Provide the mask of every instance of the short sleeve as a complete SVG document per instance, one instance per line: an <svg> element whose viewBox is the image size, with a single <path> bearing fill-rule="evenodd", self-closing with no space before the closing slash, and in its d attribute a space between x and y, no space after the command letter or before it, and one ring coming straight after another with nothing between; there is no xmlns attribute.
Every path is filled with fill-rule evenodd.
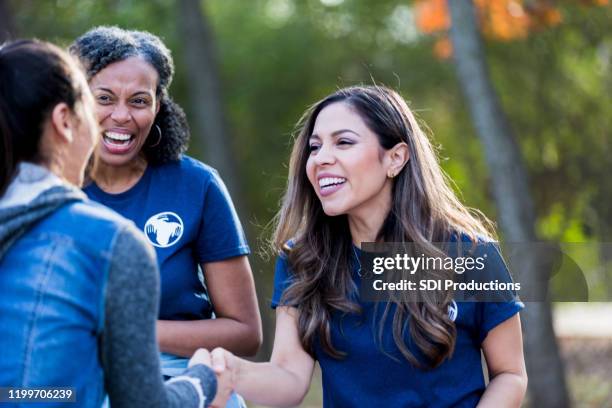
<svg viewBox="0 0 612 408"><path fill-rule="evenodd" d="M517 299L513 301L503 302L483 302L479 304L477 308L479 315L479 340L481 344L484 341L490 331L500 324L512 317L525 307L523 303Z"/></svg>
<svg viewBox="0 0 612 408"><path fill-rule="evenodd" d="M198 262L213 262L250 253L243 229L226 187L216 171L212 171L211 178L204 199L202 219L196 245L196 251Z"/></svg>
<svg viewBox="0 0 612 408"><path fill-rule="evenodd" d="M498 295L504 301L482 301L476 306L479 341L482 343L490 331L500 324L512 317L525 307L523 303L519 299L515 292L507 291ZM487 258L485 271L487 276L487 280L497 280L501 282L512 282L512 278L509 270L496 243L485 243L480 245L478 251Z"/></svg>
<svg viewBox="0 0 612 408"><path fill-rule="evenodd" d="M285 254L282 254L277 257L275 265L274 283L273 296L272 294L271 307L274 309L280 305L282 306L281 301L282 296L286 290L291 284L292 281L287 258Z"/></svg>

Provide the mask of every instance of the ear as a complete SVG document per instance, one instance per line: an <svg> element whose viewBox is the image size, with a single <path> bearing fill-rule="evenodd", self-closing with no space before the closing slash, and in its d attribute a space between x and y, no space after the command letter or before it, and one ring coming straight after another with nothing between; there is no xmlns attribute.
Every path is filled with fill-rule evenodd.
<svg viewBox="0 0 612 408"><path fill-rule="evenodd" d="M160 109L161 104L161 100L159 97L156 102L156 112L155 110L156 115L158 114Z"/></svg>
<svg viewBox="0 0 612 408"><path fill-rule="evenodd" d="M63 102L56 105L51 112L50 122L54 131L55 135L59 138L62 143L72 143L73 139L73 125L71 121L72 117L72 112L66 103Z"/></svg>
<svg viewBox="0 0 612 408"><path fill-rule="evenodd" d="M387 171L387 175L389 178L393 178L399 174L409 160L410 154L408 146L405 142L402 142L397 144L386 152L387 162L388 162Z"/></svg>

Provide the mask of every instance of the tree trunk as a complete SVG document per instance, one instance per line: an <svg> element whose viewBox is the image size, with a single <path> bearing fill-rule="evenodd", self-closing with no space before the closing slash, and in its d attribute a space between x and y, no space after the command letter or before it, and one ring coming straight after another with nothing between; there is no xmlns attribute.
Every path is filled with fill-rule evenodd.
<svg viewBox="0 0 612 408"><path fill-rule="evenodd" d="M256 242L256 238L250 230L247 220L250 213L248 205L241 190L238 175L238 164L232 149L232 140L224 109L220 75L218 69L218 59L213 30L198 0L181 0L179 6L179 35L182 40L189 84L189 97L193 115L193 136L201 140L205 150L204 154L206 162L218 170L230 192L251 243ZM259 309L263 311L262 318L264 342L257 358L268 358L271 352L271 344L268 334L273 332L273 322L269 313L264 312L270 309L266 297L259 295ZM251 262L257 289L260 294L270 292L269 274L259 273L262 266L259 259L252 257Z"/></svg>
<svg viewBox="0 0 612 408"><path fill-rule="evenodd" d="M5 42L14 38L16 33L13 15L7 0L0 0L0 44Z"/></svg>
<svg viewBox="0 0 612 408"><path fill-rule="evenodd" d="M512 131L491 82L485 61L481 36L478 30L475 11L471 0L448 0L452 23L451 32L457 76L466 97L476 131L483 145L487 164L490 172L492 189L503 236L507 242L528 243L536 240L534 228L535 215L528 185L527 173ZM553 329L550 301L529 302L522 314L527 369L529 376L529 398L531 406L563 408L570 405L563 367ZM527 253L520 268L512 270L525 287L536 288L539 282L548 281L541 277L548 272L534 255ZM542 288L540 293L544 293L547 288Z"/></svg>
<svg viewBox="0 0 612 408"><path fill-rule="evenodd" d="M233 158L231 138L224 110L220 76L218 69L218 59L214 35L206 16L201 8L199 0L180 0L180 20L179 24L182 41L184 45L184 57L187 64L187 74L190 86L188 90L193 114L194 136L203 142L205 159L212 166L218 170L237 202L240 197L240 191L236 168L237 164Z"/></svg>

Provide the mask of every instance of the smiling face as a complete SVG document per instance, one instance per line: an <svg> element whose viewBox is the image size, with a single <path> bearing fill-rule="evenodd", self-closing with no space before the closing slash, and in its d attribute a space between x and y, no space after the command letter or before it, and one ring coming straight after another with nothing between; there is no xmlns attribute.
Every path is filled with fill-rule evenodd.
<svg viewBox="0 0 612 408"><path fill-rule="evenodd" d="M156 90L158 82L158 74L154 67L140 57L131 57L109 65L94 76L90 81L90 85L96 104L96 111L99 123L103 133L103 137L98 149L100 160L107 165L116 166L122 166L131 163L139 154L146 141L159 108L159 103L156 96Z"/></svg>
<svg viewBox="0 0 612 408"><path fill-rule="evenodd" d="M372 213L389 208L391 200L392 181L387 176L391 163L388 153L381 147L377 136L368 128L359 114L346 102L335 102L322 109L316 119L312 134L309 140L310 154L306 164L307 176L321 202L324 212L330 216L345 214L366 217Z"/></svg>

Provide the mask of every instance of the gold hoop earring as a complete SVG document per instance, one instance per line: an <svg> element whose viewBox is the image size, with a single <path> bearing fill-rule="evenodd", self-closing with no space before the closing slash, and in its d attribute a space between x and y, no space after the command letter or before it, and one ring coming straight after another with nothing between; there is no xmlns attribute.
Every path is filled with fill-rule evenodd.
<svg viewBox="0 0 612 408"><path fill-rule="evenodd" d="M158 139L156 143L154 144L149 146L150 148L158 146L160 144L162 137L162 132L160 127L156 124L155 123L155 127L158 133Z"/></svg>

